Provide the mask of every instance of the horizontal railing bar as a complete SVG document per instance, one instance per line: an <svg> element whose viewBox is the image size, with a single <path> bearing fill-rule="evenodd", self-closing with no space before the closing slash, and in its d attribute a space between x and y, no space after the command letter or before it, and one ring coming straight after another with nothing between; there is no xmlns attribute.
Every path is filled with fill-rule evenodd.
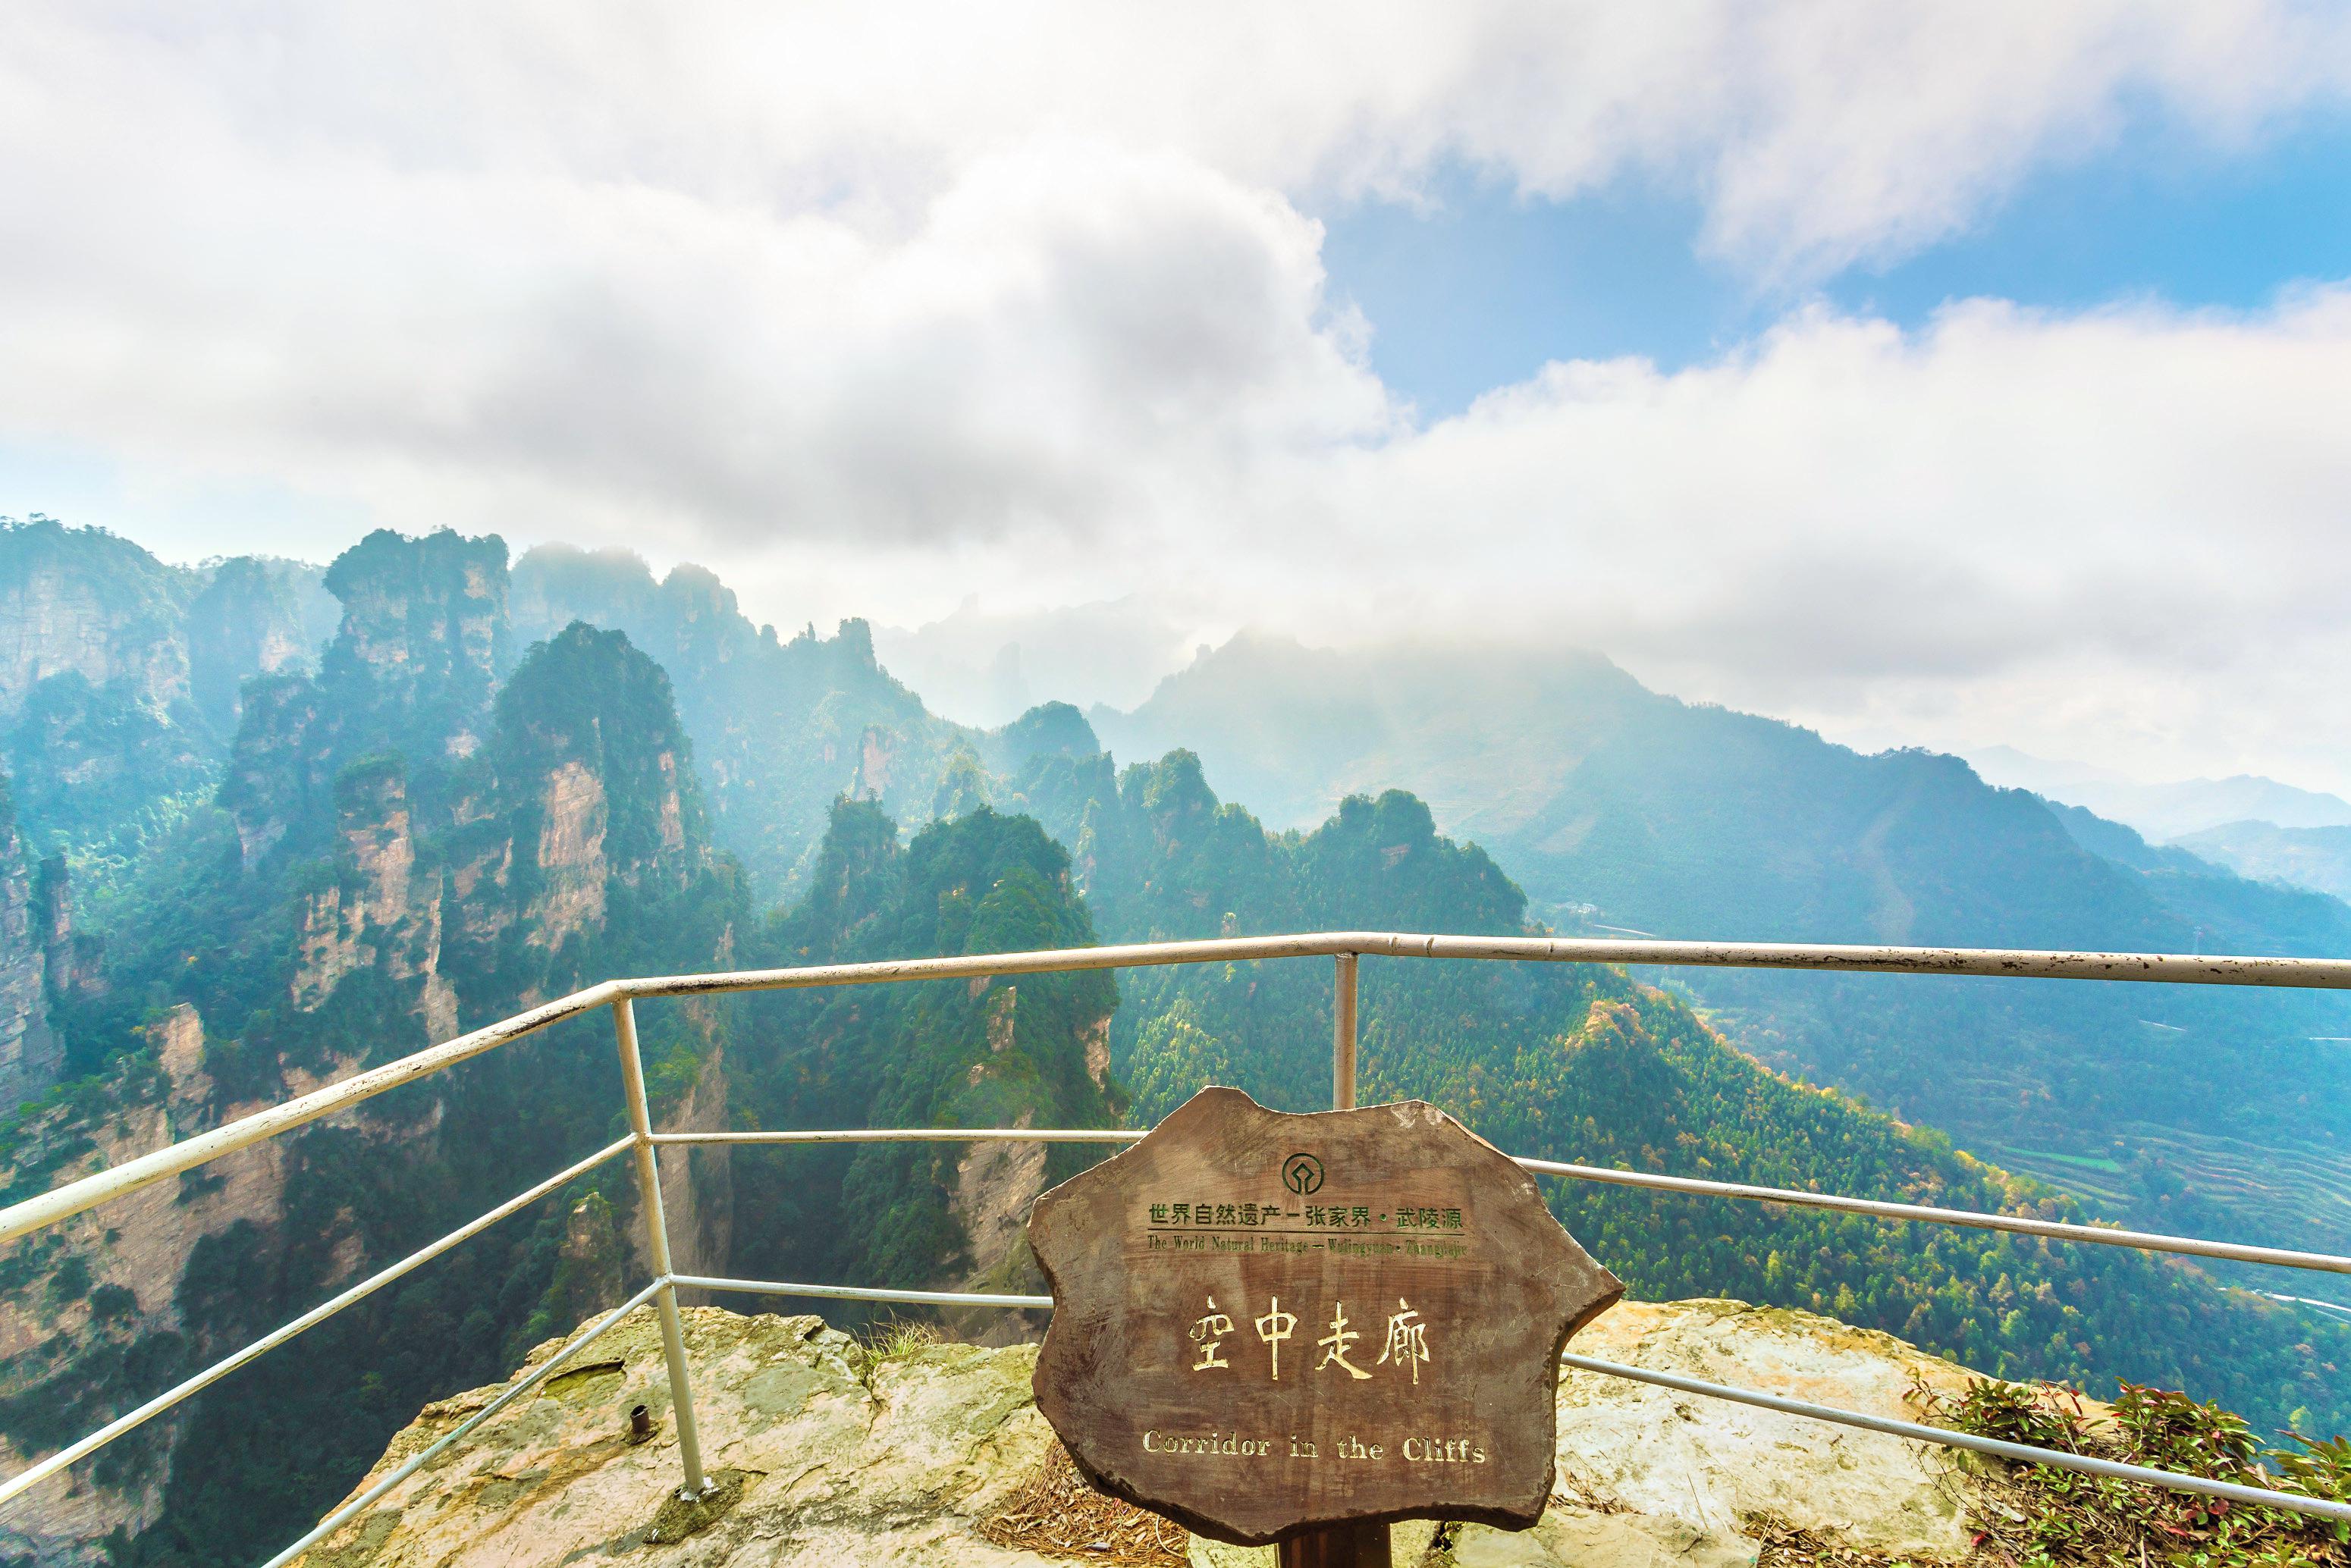
<svg viewBox="0 0 2351 1568"><path fill-rule="evenodd" d="M441 1070L539 1029L625 997L671 996L1350 954L1407 957L1773 968L2351 989L2351 961L2298 957L2180 956L2033 950L1407 935L1371 932L1333 933L1145 944L611 980L1 1209L0 1243Z"/></svg>
<svg viewBox="0 0 2351 1568"><path fill-rule="evenodd" d="M605 982L335 1083L0 1209L0 1244L69 1218L108 1201L452 1066L539 1029L612 1001L617 992L611 982Z"/></svg>
<svg viewBox="0 0 2351 1568"><path fill-rule="evenodd" d="M2220 1241L2013 1216L1625 1170L1516 1156L1515 1163L1533 1173L1614 1185L1790 1205L1900 1220L1946 1224L2030 1235L2054 1239L2211 1258L2351 1275L2351 1257ZM688 1145L738 1144L786 1145L912 1141L1017 1141L1098 1144L1131 1143L1147 1135L1142 1131L998 1128L952 1129L925 1128L655 1134L654 1143Z"/></svg>
<svg viewBox="0 0 2351 1568"><path fill-rule="evenodd" d="M867 1129L748 1132L696 1132L652 1134L654 1145L780 1145L914 1141L964 1142L1003 1141L1081 1144L1129 1144L1147 1135L1141 1130L1040 1130L1019 1128L921 1128L917 1129Z"/></svg>
<svg viewBox="0 0 2351 1568"><path fill-rule="evenodd" d="M2252 956L2189 956L2055 950L1543 937L1469 936L1364 932L1330 932L1291 936L1208 939L633 978L614 982L632 997L686 995L1353 954L1381 956L1784 969L2351 989L2351 960Z"/></svg>
<svg viewBox="0 0 2351 1568"><path fill-rule="evenodd" d="M1906 1221L1947 1224L2064 1240L2351 1275L2351 1257L2182 1237L1984 1212L1633 1171L1516 1156L1517 1165L1537 1174L1651 1189L1776 1203ZM1131 1143L1146 1135L1142 1131L1000 1128L922 1128L655 1134L655 1144L705 1145L789 1145L913 1141L1014 1141L1096 1144Z"/></svg>
<svg viewBox="0 0 2351 1568"><path fill-rule="evenodd" d="M2350 1504L2020 1444L1886 1417L1879 1416L1571 1354L1561 1355L1562 1364L1580 1371L1645 1383L1687 1394L1715 1398L1907 1439L1970 1450L2021 1463L2045 1465L2105 1478L2225 1499L2234 1502L2289 1511L2340 1521L2351 1521Z"/></svg>
<svg viewBox="0 0 2351 1568"><path fill-rule="evenodd" d="M607 981L0 1209L0 1244L438 1071L545 1027L623 998L1341 955L1674 967L1708 967L2351 989L2351 960L1805 944L1756 944L1580 938L1481 937L1342 932L983 955ZM2009 1217L1523 1159L1520 1166L1541 1174L1990 1229L2351 1275L2351 1258ZM1 1502L323 1319L627 1145L626 1140L327 1303L0 1487ZM1123 1130L881 1129L776 1133L653 1134L653 1142L688 1144L1018 1140L1115 1145L1143 1135ZM675 1282L713 1290L916 1303L1040 1308L1050 1305L1043 1297L892 1291L681 1277Z"/></svg>
<svg viewBox="0 0 2351 1568"><path fill-rule="evenodd" d="M639 977L617 981L632 997L674 997L725 992L786 989L1222 962L1264 961L1289 957L1325 956L1342 950L1343 934L1305 935L1134 944L867 962L764 970Z"/></svg>
<svg viewBox="0 0 2351 1568"><path fill-rule="evenodd" d="M1599 1183L1776 1203L1909 1221L1929 1222L2018 1233L2069 1241L2205 1257L2351 1275L2351 1257L2226 1242L2020 1217L1631 1171L1516 1156L1515 1163L1531 1172Z"/></svg>
<svg viewBox="0 0 2351 1568"><path fill-rule="evenodd" d="M680 1274L671 1276L670 1282L681 1288L694 1288L726 1292L918 1304L1049 1310L1054 1304L1050 1296L935 1291L809 1284Z"/></svg>
<svg viewBox="0 0 2351 1568"><path fill-rule="evenodd" d="M4 1503L281 1344L591 1169L629 1147L632 1140L625 1137L507 1201L219 1361L105 1426L0 1483L0 1503Z"/></svg>
<svg viewBox="0 0 2351 1568"><path fill-rule="evenodd" d="M333 1533L446 1448L543 1381L572 1355L617 1324L622 1318L652 1298L666 1281L656 1280L566 1343L519 1381L446 1434L411 1457L389 1475L321 1521L316 1527L268 1561L263 1568L282 1568L314 1544Z"/></svg>

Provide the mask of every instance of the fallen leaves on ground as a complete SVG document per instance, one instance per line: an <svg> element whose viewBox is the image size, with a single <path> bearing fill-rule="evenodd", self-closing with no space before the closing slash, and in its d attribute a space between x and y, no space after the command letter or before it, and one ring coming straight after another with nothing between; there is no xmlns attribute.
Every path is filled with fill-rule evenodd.
<svg viewBox="0 0 2351 1568"><path fill-rule="evenodd" d="M1176 1523L1095 1490L1058 1443L1045 1464L978 1527L983 1538L999 1546L1131 1568L1187 1568L1188 1532Z"/></svg>

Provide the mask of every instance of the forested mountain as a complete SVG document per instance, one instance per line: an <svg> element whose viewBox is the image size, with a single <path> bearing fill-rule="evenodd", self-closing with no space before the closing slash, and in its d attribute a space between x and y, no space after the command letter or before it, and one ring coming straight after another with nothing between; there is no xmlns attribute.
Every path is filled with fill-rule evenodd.
<svg viewBox="0 0 2351 1568"><path fill-rule="evenodd" d="M2084 815L2070 827L2036 796L1986 787L1959 758L1910 750L1863 756L1785 723L1657 695L1596 655L1538 658L1507 648L1343 653L1244 636L1173 677L1135 714L1092 716L1113 751L1147 755L1179 744L1197 750L1212 780L1289 826L1316 818L1349 791L1395 785L1422 794L1446 831L1482 843L1528 892L1539 915L1561 928L1687 937L2325 955L2351 952L2351 909L2332 899L2252 883ZM2152 1225L2336 1248L2351 1240L2350 1004L2329 993L1696 971L1676 976L1744 1049L1774 1064L1845 1088Z"/></svg>
<svg viewBox="0 0 2351 1568"><path fill-rule="evenodd" d="M925 985L775 993L746 998L745 1046L735 1055L737 1115L763 1126L1120 1126L1128 1102L1111 1074L1110 1038L1120 987L1107 973L1091 972ZM1021 1232L1036 1194L1100 1155L1079 1145L875 1144L769 1153L737 1163L738 1263L753 1278L825 1278L905 1287L952 1281L966 1289L1042 1290ZM1092 945L1098 935L1070 876L1069 856L1031 820L979 809L925 828L908 843L872 801L837 802L802 902L771 917L759 942L760 961L778 966ZM999 1333L1019 1325L986 1316L969 1327Z"/></svg>
<svg viewBox="0 0 2351 1568"><path fill-rule="evenodd" d="M111 910L101 985L50 997L68 1083L9 1121L5 1199L119 1161L609 974L709 967L748 922L740 875L709 848L690 757L661 670L618 634L576 626L531 649L501 685L491 663L505 638L506 552L497 542L376 535L340 559L327 579L347 611L319 675L270 674L250 685L225 784L164 834ZM601 1019L569 1026L27 1239L0 1258L0 1437L16 1458L54 1447L609 1139L622 1102L610 1028ZM108 1451L72 1491L44 1490L8 1521L16 1546L48 1559L92 1556L110 1527L117 1563L245 1563L295 1532L347 1486L420 1401L500 1370L553 1323L569 1324L599 1295L578 1281L620 1275L614 1224L633 1211L631 1190L610 1166L582 1186L611 1197L569 1216L557 1208L491 1231ZM691 1125L724 1124L724 1011L669 1009L646 1017L648 1074L664 1117ZM671 1218L682 1255L715 1266L727 1254L724 1155L671 1164Z"/></svg>
<svg viewBox="0 0 2351 1568"><path fill-rule="evenodd" d="M111 872L136 856L159 822L215 781L236 727L239 685L252 674L308 667L335 622L319 567L245 556L193 569L170 566L117 535L37 517L22 524L0 519L0 753L13 779L20 821L36 856L68 851L83 873Z"/></svg>
<svg viewBox="0 0 2351 1568"><path fill-rule="evenodd" d="M18 1043L50 1051L66 1082L9 1122L5 1201L606 976L1338 926L1509 932L1529 929L1529 901L1500 863L1400 790L1347 798L1310 831L1274 832L1215 794L1189 753L1120 770L1074 709L1050 704L993 733L945 726L875 665L856 628L780 642L743 622L713 581L683 570L659 585L631 559L534 555L512 579L499 540L374 534L323 574L343 613L315 674L288 669L247 679L226 758L80 924L63 879L0 831L0 1005L37 995ZM0 1459L13 1464L58 1444L611 1138L622 1124L610 1024L592 1019L555 1030L0 1252ZM1300 961L645 1003L639 1010L656 1115L665 1127L1145 1123L1210 1079L1300 1110L1327 1103L1331 966ZM614 1163L244 1371L11 1517L0 1553L120 1568L224 1568L265 1555L332 1502L421 1401L482 1380L643 1278L632 1186ZM1364 1096L1426 1095L1513 1151L1861 1194L2074 1216L2074 1201L1959 1154L1942 1134L1774 1074L1729 1044L1680 998L1611 968L1365 961ZM1643 1294L1730 1293L1828 1311L2011 1374L2154 1380L2238 1405L2265 1427L2350 1426L2351 1330L2135 1254L1565 1184L1552 1197L1577 1235ZM1020 1227L1034 1195L1091 1155L1070 1146L874 1145L663 1154L672 1236L682 1270L904 1284L1034 1287ZM2158 876L2079 849L2039 801L2001 795L2000 812L2035 811L2084 879ZM794 895L768 912L728 842L759 852ZM737 771L726 813L710 804L709 752ZM1018 1333L1017 1320L974 1317L963 1333ZM632 629L553 622L577 606Z"/></svg>
<svg viewBox="0 0 2351 1568"><path fill-rule="evenodd" d="M1314 832L1275 836L1207 789L1196 759L1180 753L1114 776L1109 757L1041 762L1001 783L1075 847L1065 854L1029 821L984 810L924 829L907 846L870 803L837 806L808 903L768 926L768 962L797 963L1047 945L1085 934L1117 942L1343 926L1510 933L1523 930L1524 897L1480 850L1445 840L1414 797L1353 798ZM1365 959L1362 992L1363 1097L1433 1099L1513 1152L1931 1203L2081 1218L2074 1201L1959 1155L1945 1136L1777 1077L1729 1047L1676 998L1604 968ZM2215 1284L2199 1270L2136 1255L1562 1183L1552 1195L1563 1219L1644 1297L1721 1292L1827 1311L2011 1375L2183 1384L2283 1421L2322 1425L2351 1414L2331 1382L2351 1348L2351 1330ZM1272 1105L1308 1111L1329 1103L1330 965L1293 960L1084 976L868 991L772 994L747 1000L735 1112L767 1126L1013 1124L1030 1113L1091 1126L1131 1093L1130 1121L1147 1124L1207 1082L1236 1084ZM882 1145L762 1152L737 1162L737 1260L762 1277L929 1280L1033 1281L1008 1235L987 1244L951 1220L1003 1210L975 1195L976 1171L1012 1162L997 1152ZM1036 1151L1019 1189L1040 1186L1049 1156Z"/></svg>
<svg viewBox="0 0 2351 1568"><path fill-rule="evenodd" d="M831 802L841 793L879 800L898 820L915 823L972 802L983 769L1007 772L1057 737L1030 725L982 732L939 718L876 662L870 628L862 620L844 621L830 639L809 627L787 639L741 615L733 593L704 568L681 565L657 582L642 559L628 552L544 546L526 553L513 569L513 613L518 647L577 620L622 632L669 669L706 779L717 840L741 859L760 894L772 898L795 888L823 831Z"/></svg>
<svg viewBox="0 0 2351 1568"><path fill-rule="evenodd" d="M1513 1153L1817 1190L2080 1218L2071 1201L1956 1154L1946 1136L1776 1077L1731 1048L1677 999L1608 968L1364 959L1361 984L1363 1098L1430 1098ZM2014 1375L2138 1379L2201 1388L2281 1419L2298 1404L2337 1409L2329 1367L2351 1352L2351 1330L2210 1287L2198 1270L2127 1253L1791 1213L1753 1206L1562 1184L1552 1195L1562 1219L1643 1297L1718 1293L1814 1307ZM1504 934L1523 930L1524 897L1484 852L1438 836L1427 807L1401 791L1351 799L1312 832L1274 835L1209 791L1196 758L1180 752L1112 778L1107 757L1078 768L1036 767L1023 783L1030 804L1074 844L1074 870L1108 941L1321 928L1388 928ZM1235 1083L1275 1106L1318 1109L1329 1097L1330 966L1297 962L1143 970L1124 974L1112 1058L1146 1123L1208 1081Z"/></svg>
<svg viewBox="0 0 2351 1568"><path fill-rule="evenodd" d="M2351 826L2283 827L2266 821L2240 820L2184 836L2175 841L2176 847L2248 877L2324 893L2337 898L2351 899Z"/></svg>

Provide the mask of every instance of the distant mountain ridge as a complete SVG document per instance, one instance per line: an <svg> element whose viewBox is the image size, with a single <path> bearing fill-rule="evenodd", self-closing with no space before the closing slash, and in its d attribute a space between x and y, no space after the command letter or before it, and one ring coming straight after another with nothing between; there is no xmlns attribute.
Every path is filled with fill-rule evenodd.
<svg viewBox="0 0 2351 1568"><path fill-rule="evenodd" d="M2174 848L2231 869L2242 876L2317 891L2340 899L2351 900L2351 826L2283 827L2272 821L2242 821L2225 823L2174 840Z"/></svg>
<svg viewBox="0 0 2351 1568"><path fill-rule="evenodd" d="M206 788L217 778L238 722L240 685L252 675L309 668L339 616L317 565L244 556L193 568L172 566L119 535L37 517L24 523L0 520L0 758L12 776L21 825L40 855L70 846L79 852L136 853L159 802Z"/></svg>
<svg viewBox="0 0 2351 1568"><path fill-rule="evenodd" d="M741 614L735 594L703 567L682 565L659 580L632 552L549 545L526 552L512 569L511 601L515 655L576 620L623 632L673 674L682 721L694 736L706 779L716 839L741 859L762 896L796 889L822 836L831 801L843 793L879 800L898 820L916 823L980 799L971 793L985 770L1011 771L1033 747L1062 745L1076 713L1057 704L1035 711L1047 715L985 731L939 717L878 664L868 623L847 619L829 639L810 626L787 638Z"/></svg>
<svg viewBox="0 0 2351 1568"><path fill-rule="evenodd" d="M1287 826L1375 781L1421 795L1444 831L1488 848L1555 925L1680 937L2335 955L2351 950L2351 910L2336 900L2250 882L2089 816L2071 824L2032 794L1987 786L1961 759L1917 750L1862 756L1792 725L1654 694L1597 654L1539 658L1508 645L1333 651L1245 635L1198 659L1132 713L1091 716L1108 746L1131 756L1190 747L1221 791L1268 803L1270 821ZM1704 971L1677 975L1747 1049L1780 1067L1846 1087L2149 1223L2334 1245L2351 1238L2351 1059L2312 1040L2351 1034L2351 1006L2335 995Z"/></svg>
<svg viewBox="0 0 2351 1568"><path fill-rule="evenodd" d="M2087 809L2130 826L2154 841L2173 841L2232 822L2256 821L2293 829L2351 825L2351 802L2331 793L2309 790L2255 775L2147 783L2088 765L2040 758L2004 746L1972 751L1970 759L1988 783L2022 789Z"/></svg>

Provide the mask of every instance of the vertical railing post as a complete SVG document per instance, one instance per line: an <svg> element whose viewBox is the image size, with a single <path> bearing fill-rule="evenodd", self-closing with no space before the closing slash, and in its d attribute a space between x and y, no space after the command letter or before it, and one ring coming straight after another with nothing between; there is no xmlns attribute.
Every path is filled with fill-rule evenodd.
<svg viewBox="0 0 2351 1568"><path fill-rule="evenodd" d="M1390 1530L1384 1523L1332 1526L1280 1541L1277 1550L1278 1568L1391 1568ZM1341 952L1334 959L1332 1090L1334 1109L1348 1110L1356 1106L1358 989L1359 954Z"/></svg>
<svg viewBox="0 0 2351 1568"><path fill-rule="evenodd" d="M1336 1109L1352 1109L1356 1105L1357 1001L1358 954L1343 953L1335 956L1333 1061L1333 1104Z"/></svg>
<svg viewBox="0 0 2351 1568"><path fill-rule="evenodd" d="M632 1151L652 1266L663 1283L655 1298L684 1478L684 1495L698 1498L705 1490L691 1387L674 1285L667 1282L673 1269L651 1123L632 1000L624 996L612 1005L628 1111L634 1141Z"/></svg>

